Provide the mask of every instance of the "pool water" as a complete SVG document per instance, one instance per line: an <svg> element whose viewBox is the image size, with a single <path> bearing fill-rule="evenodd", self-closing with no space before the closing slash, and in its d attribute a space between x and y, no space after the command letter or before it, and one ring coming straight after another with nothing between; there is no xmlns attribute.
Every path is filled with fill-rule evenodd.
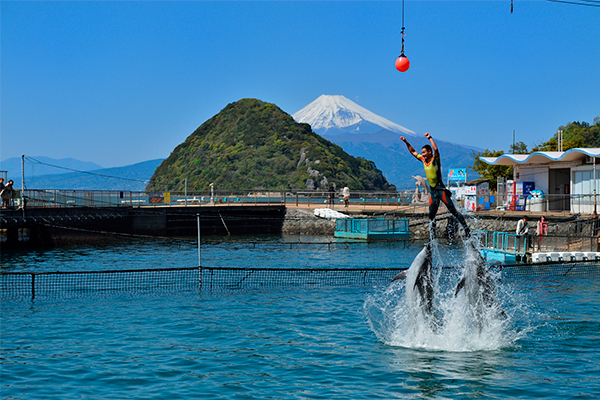
<svg viewBox="0 0 600 400"><path fill-rule="evenodd" d="M449 326L413 341L416 326L402 323L403 282L374 287L272 289L218 294L190 292L124 293L68 299L14 299L2 300L0 334L0 397L4 399L112 399L135 398L269 399L514 398L597 398L600 394L600 276L537 278L497 282L499 298L508 318L498 325L490 324L481 332L462 326L452 303L460 300L447 295L456 283L456 276L441 277L438 282L439 306L444 306ZM281 243L288 238L267 237L208 244L202 246L202 264L206 266L341 267L408 267L423 246L418 244L379 244L339 246L313 245L289 246ZM102 248L89 247L2 255L2 270L85 270L146 268L197 265L197 250L193 243L162 242L144 243L135 242ZM465 258L461 246L441 246L438 262L457 265Z"/></svg>

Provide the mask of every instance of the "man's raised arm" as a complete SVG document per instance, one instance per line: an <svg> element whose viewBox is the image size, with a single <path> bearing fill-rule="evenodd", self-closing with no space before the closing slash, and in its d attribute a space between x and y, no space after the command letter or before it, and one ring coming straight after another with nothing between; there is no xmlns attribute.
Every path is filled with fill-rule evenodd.
<svg viewBox="0 0 600 400"><path fill-rule="evenodd" d="M430 141L432 149L434 153L435 154L439 154L439 152L438 148L431 135L429 132L427 132L423 135Z"/></svg>
<svg viewBox="0 0 600 400"><path fill-rule="evenodd" d="M418 154L419 155L416 151L409 143L404 136L401 136L400 139L405 142L406 145L409 151L414 157L418 158Z"/></svg>

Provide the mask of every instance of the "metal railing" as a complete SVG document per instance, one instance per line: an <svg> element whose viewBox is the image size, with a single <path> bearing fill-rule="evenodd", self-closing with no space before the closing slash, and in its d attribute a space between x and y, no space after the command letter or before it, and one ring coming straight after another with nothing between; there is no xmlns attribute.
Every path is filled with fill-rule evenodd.
<svg viewBox="0 0 600 400"><path fill-rule="evenodd" d="M27 207L73 207L77 206L102 207L137 206L166 206L223 205L261 205L294 204L298 206L330 206L329 192L325 191L247 191L221 190L213 194L209 191L183 192L159 192L151 193L132 191L114 191L44 190L25 189L24 194ZM405 206L411 204L412 194L388 192L364 191L351 193L350 203L351 207L370 206ZM336 194L333 205L339 208L343 207L341 194Z"/></svg>
<svg viewBox="0 0 600 400"><path fill-rule="evenodd" d="M385 218L368 219L344 218L342 219L337 219L336 224L336 230L344 232L354 232L367 234L370 233L403 233L409 231L409 221L406 219L383 219Z"/></svg>
<svg viewBox="0 0 600 400"><path fill-rule="evenodd" d="M593 214L595 209L600 213L600 204L595 205L599 199L593 194L545 194L543 198L538 198L525 195L514 195L497 194L495 197L495 203L492 207L512 211L550 212L558 212L578 214Z"/></svg>
<svg viewBox="0 0 600 400"><path fill-rule="evenodd" d="M92 207L145 206L183 206L206 205L294 205L300 207L323 207L344 208L341 193L336 193L332 203L328 191L261 191L217 190L212 195L210 191L178 192L160 192L148 193L139 191L91 190L25 189L26 206L41 207L73 207L77 206ZM494 195L494 202L490 203L490 209L501 209L510 211L559 212L578 214L593 214L596 208L593 194L547 195L542 199L523 196L517 200L512 197L508 202L506 195ZM428 204L412 204L413 192L355 191L351 193L350 204L352 208L381 207L406 208L416 210L426 210ZM20 206L22 198L13 198L13 206ZM463 200L454 199L459 208ZM14 191L20 197L21 191Z"/></svg>
<svg viewBox="0 0 600 400"><path fill-rule="evenodd" d="M487 249L500 252L521 255L525 255L532 239L527 235L523 236L519 236L513 233L482 230L473 230L482 246Z"/></svg>
<svg viewBox="0 0 600 400"><path fill-rule="evenodd" d="M563 252L567 251L594 252L598 252L598 237L594 236L562 235L528 235L518 236L514 233L489 231L485 230L475 230L477 237L483 247L490 250L519 255L524 255L529 252Z"/></svg>

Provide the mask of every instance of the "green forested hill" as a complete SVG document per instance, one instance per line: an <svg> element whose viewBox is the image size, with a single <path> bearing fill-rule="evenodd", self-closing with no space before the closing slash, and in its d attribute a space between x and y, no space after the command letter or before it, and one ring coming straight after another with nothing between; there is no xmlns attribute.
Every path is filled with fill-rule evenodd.
<svg viewBox="0 0 600 400"><path fill-rule="evenodd" d="M298 123L289 115L275 105L254 99L243 99L228 105L219 113L204 123L181 144L175 148L171 155L157 168L147 187L146 191L183 191L186 177L188 190L207 190L211 182L218 188L245 190L265 189L269 190L308 189L326 190L332 182L338 188L347 185L354 190L388 190L393 188L371 161L353 157L344 152L341 147L322 138L311 130L310 125Z"/></svg>

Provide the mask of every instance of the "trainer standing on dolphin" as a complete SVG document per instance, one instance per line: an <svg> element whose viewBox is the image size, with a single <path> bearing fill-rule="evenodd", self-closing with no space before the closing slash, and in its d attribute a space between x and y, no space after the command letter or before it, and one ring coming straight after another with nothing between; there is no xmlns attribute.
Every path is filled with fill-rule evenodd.
<svg viewBox="0 0 600 400"><path fill-rule="evenodd" d="M458 220L463 226L466 238L470 238L470 230L465 220L464 216L457 211L451 199L451 193L444 185L442 181L442 176L440 156L438 148L429 132L423 135L430 141L431 145L424 145L420 154L411 146L404 136L399 137L405 143L410 153L423 163L426 175L431 191L429 207L430 233L431 238L435 238L435 233L436 223L435 218L441 201L445 204L447 208Z"/></svg>

